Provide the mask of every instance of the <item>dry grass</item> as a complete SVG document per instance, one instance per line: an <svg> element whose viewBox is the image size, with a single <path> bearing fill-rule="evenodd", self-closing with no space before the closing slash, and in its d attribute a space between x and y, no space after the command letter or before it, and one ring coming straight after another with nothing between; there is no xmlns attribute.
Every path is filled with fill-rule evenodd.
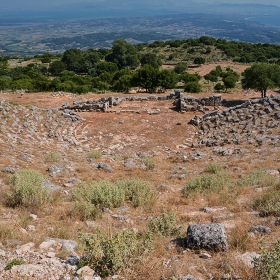
<svg viewBox="0 0 280 280"><path fill-rule="evenodd" d="M249 251L258 251L259 235L254 238L249 237L247 230L252 225L263 224L271 227L272 233L264 237L266 244L274 243L280 234L280 228L273 226L275 218L271 216L263 218L246 213L254 210L253 201L271 192L265 188L262 193L256 193L256 185L269 186L269 181L250 182L239 186L221 188L221 185L214 186L218 191L209 190L195 193L189 197L183 197L182 190L189 181L202 175L216 175L216 170L222 166L222 171L228 172L231 181L235 183L241 178L246 178L251 171L262 168L267 169L275 169L279 168L275 159L280 159L280 150L271 154L271 146L266 146L258 153L254 152L257 148L245 144L239 147L248 150L246 156L240 155L225 157L214 155L211 148L198 147L207 155L201 160L181 160L183 155L197 150L188 146L179 149L178 145L182 144L195 132L188 122L194 115L193 113L180 114L168 109L172 107L170 101L151 102L146 107L161 109L160 114L155 115L128 113L96 113L82 112L84 121L77 126L79 132L86 126L88 142L79 146L64 146L55 139L47 146L36 141L29 145L14 143L0 143L0 169L6 166L18 165L20 169L33 167L47 177L47 168L53 163L44 157L50 153L59 154L67 168L67 172L57 177L50 178L53 184L63 188L52 195L53 199L39 211L35 209L13 209L5 206L3 195L0 199L0 241L5 245L8 239L19 239L23 242L33 241L38 245L47 237L78 240L77 232L80 228L84 232L95 233L95 228L88 227L84 221L68 214L73 202L72 195L81 183L86 184L105 180L111 183L121 180L129 180L136 178L147 183L156 199L149 207L133 207L133 203L128 199L124 204L130 207L127 213L118 212L118 208L112 208L112 213L102 213L102 218L96 216L95 225L114 233L126 229L144 232L148 231L149 217L159 217L163 209L176 213L178 225L183 225L183 235L190 223L210 223L222 215L235 214L219 221L225 225L229 240L229 251L217 254L210 252L213 258L204 260L194 251L188 251L183 247L172 243L169 238L155 236L153 251L138 258L130 267L119 272L120 277L131 279L169 280L173 277L181 277L188 274L207 280L212 273L212 279L221 279L224 274L236 275L243 279L254 279L253 271L237 259L235 255ZM69 96L52 98L49 93L29 93L19 100L17 94L0 94L0 99L47 108L57 107L66 102L71 103L73 99ZM112 166L113 173L98 170L86 159L91 150L102 151L102 160ZM228 100L246 100L254 96L246 96L240 90L222 96ZM9 191L9 174L1 172L0 187L1 194ZM155 167L148 170L140 168L143 157L138 157L139 152L153 161ZM226 211L219 213L204 213L200 207L226 206ZM94 99L107 96L88 94L76 98L80 100ZM112 218L111 214L128 215L129 221L119 221ZM25 228L30 224L36 227L35 232L21 233L20 228ZM206 65L194 71L205 73L217 65ZM28 161L24 161L19 157L19 153L30 153L33 157ZM128 159L135 161L135 167L131 168L123 165ZM77 184L68 186L68 178L76 178ZM143 106L144 103L125 103L124 106ZM28 217L32 213L38 214L38 219L33 221ZM230 63L235 71L241 71L242 65L234 65ZM176 174L183 174L186 178L180 179L170 176ZM213 94L202 92L195 97L209 96ZM178 170L173 166L180 166L187 171ZM3 219L10 212L13 218ZM109 93L113 96L121 96L119 93ZM61 257L66 257L65 252L61 252ZM21 112L19 118L26 117ZM9 118L9 125L13 124ZM54 228L49 232L47 228ZM147 196L151 198L148 191Z"/></svg>

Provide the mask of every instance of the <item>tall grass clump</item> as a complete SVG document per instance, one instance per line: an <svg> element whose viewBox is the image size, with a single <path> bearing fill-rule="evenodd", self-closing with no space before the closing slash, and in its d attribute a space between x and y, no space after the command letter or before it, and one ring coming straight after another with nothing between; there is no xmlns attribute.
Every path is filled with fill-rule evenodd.
<svg viewBox="0 0 280 280"><path fill-rule="evenodd" d="M125 180L120 180L116 182L116 184L119 188L123 190L125 194L125 200L131 202L131 203L134 207L138 207L140 206L145 207L149 207L153 205L155 201L155 195L150 186L145 182L139 179L123 179Z"/></svg>
<svg viewBox="0 0 280 280"><path fill-rule="evenodd" d="M262 216L267 216L271 215L278 216L280 215L280 191L278 190L273 189L267 193L263 194L257 198L256 197L253 201L253 209L260 212Z"/></svg>
<svg viewBox="0 0 280 280"><path fill-rule="evenodd" d="M280 240L278 240L276 244L273 248L269 250L264 247L263 240L261 243L261 253L259 258L254 260L254 268L257 279L275 280L280 279Z"/></svg>
<svg viewBox="0 0 280 280"><path fill-rule="evenodd" d="M231 180L231 175L225 172L219 172L216 174L204 174L196 178L192 179L187 183L183 189L183 193L185 197L187 197L192 193L205 193L210 191L217 192L221 190L229 187L232 185Z"/></svg>
<svg viewBox="0 0 280 280"><path fill-rule="evenodd" d="M8 206L15 207L21 206L24 207L39 207L45 204L51 200L51 192L49 188L43 187L43 182L44 178L42 174L36 170L30 169L24 169L17 172L9 177L9 181L11 188L11 192L8 196L7 202Z"/></svg>
<svg viewBox="0 0 280 280"><path fill-rule="evenodd" d="M127 267L135 260L148 251L152 250L152 236L150 233L142 234L127 230L113 234L108 234L97 228L96 234L91 235L80 233L80 239L84 245L86 255L80 259L79 267L87 265L93 268L97 274L103 277L114 274L118 271Z"/></svg>
<svg viewBox="0 0 280 280"><path fill-rule="evenodd" d="M276 184L276 177L267 173L265 169L259 169L249 172L251 173L243 178L240 178L236 183L237 186L251 186L258 185L262 187L267 186L272 186Z"/></svg>

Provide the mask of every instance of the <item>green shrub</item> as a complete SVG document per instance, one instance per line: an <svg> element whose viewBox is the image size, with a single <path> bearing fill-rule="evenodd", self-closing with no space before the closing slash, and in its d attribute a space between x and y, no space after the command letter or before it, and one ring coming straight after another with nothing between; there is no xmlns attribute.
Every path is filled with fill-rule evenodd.
<svg viewBox="0 0 280 280"><path fill-rule="evenodd" d="M14 259L8 263L7 264L5 267L5 270L10 270L13 266L25 264L26 263L22 260L16 259Z"/></svg>
<svg viewBox="0 0 280 280"><path fill-rule="evenodd" d="M143 164L146 164L144 165L148 168L146 169L153 170L155 168L155 164L152 158L146 157L148 158L143 158L142 161Z"/></svg>
<svg viewBox="0 0 280 280"><path fill-rule="evenodd" d="M88 158L92 159L96 159L101 158L103 154L102 151L96 150L91 150L88 154Z"/></svg>
<svg viewBox="0 0 280 280"><path fill-rule="evenodd" d="M210 163L212 164L208 164L205 169L205 173L206 172L210 173L215 174L219 173L222 169L222 166L220 164L214 163Z"/></svg>
<svg viewBox="0 0 280 280"><path fill-rule="evenodd" d="M166 236L164 237L174 236L180 234L180 228L177 227L176 223L177 217L176 219L176 215L173 211L169 216L166 212L167 211L163 211L161 215L161 216L158 217L154 219L150 220L149 225L149 229L153 232L160 236Z"/></svg>
<svg viewBox="0 0 280 280"><path fill-rule="evenodd" d="M265 169L261 169L257 170L253 170L250 174L245 177L238 180L236 184L239 186L251 186L258 185L262 187L265 186L270 186L275 184L276 182L276 178L272 175L268 174Z"/></svg>
<svg viewBox="0 0 280 280"><path fill-rule="evenodd" d="M152 205L155 201L155 196L152 190L149 185L145 182L139 179L127 179L125 180L120 180L116 182L116 185L120 188L124 190L126 200L131 202L134 207L137 207L141 206L148 207Z"/></svg>
<svg viewBox="0 0 280 280"><path fill-rule="evenodd" d="M73 197L75 202L81 203L85 203L85 205L92 204L95 206L100 208L105 207L117 207L121 206L124 202L125 198L125 194L124 190L120 188L116 185L107 181L100 181L89 184L85 184L78 188L73 191Z"/></svg>
<svg viewBox="0 0 280 280"><path fill-rule="evenodd" d="M47 162L60 162L61 158L60 154L55 152L51 152L47 154L44 157L44 161Z"/></svg>
<svg viewBox="0 0 280 280"><path fill-rule="evenodd" d="M149 233L142 235L128 230L116 233L110 236L99 229L97 229L97 233L93 235L84 234L80 234L80 238L85 247L85 251L86 255L80 259L79 267L87 265L91 267L102 277L114 274L119 270L129 266L133 260L148 251L152 249L152 241L151 234Z"/></svg>
<svg viewBox="0 0 280 280"><path fill-rule="evenodd" d="M70 216L74 216L83 221L88 220L95 220L99 215L100 217L100 209L98 208L90 202L82 200L78 201L76 201L73 203L69 213Z"/></svg>
<svg viewBox="0 0 280 280"><path fill-rule="evenodd" d="M273 215L278 216L280 215L280 192L276 190L269 191L271 192L266 193L255 199L254 198L253 205L253 209L260 212L263 216Z"/></svg>
<svg viewBox="0 0 280 280"><path fill-rule="evenodd" d="M223 189L231 186L231 178L229 174L225 172L220 172L216 174L205 174L189 181L185 186L183 189L183 194L187 197L192 193L204 193L208 191L212 191L217 192Z"/></svg>
<svg viewBox="0 0 280 280"><path fill-rule="evenodd" d="M31 169L25 169L17 172L9 177L9 181L11 186L12 193L8 196L7 204L12 207L22 206L25 207L35 206L38 207L50 201L51 197L51 193L50 189L42 186L44 177L41 173L35 170Z"/></svg>
<svg viewBox="0 0 280 280"><path fill-rule="evenodd" d="M280 240L278 240L276 246L270 250L268 250L264 247L263 240L261 243L261 251L260 258L254 260L254 268L257 278L258 279L275 280L280 279Z"/></svg>

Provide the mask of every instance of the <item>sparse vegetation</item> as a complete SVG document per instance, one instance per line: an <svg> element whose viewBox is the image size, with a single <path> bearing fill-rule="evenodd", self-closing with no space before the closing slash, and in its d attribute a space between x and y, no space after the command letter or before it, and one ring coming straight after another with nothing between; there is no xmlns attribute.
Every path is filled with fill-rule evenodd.
<svg viewBox="0 0 280 280"><path fill-rule="evenodd" d="M145 182L139 179L124 179L116 182L116 184L120 189L124 190L125 196L126 201L130 201L134 207L138 207L140 206L147 207L145 208L150 207L154 204L155 200L155 195L150 186Z"/></svg>
<svg viewBox="0 0 280 280"><path fill-rule="evenodd" d="M46 162L57 163L61 161L61 155L59 153L53 152L51 152L47 154L44 157L44 161Z"/></svg>
<svg viewBox="0 0 280 280"><path fill-rule="evenodd" d="M257 279L262 279L275 280L279 279L280 273L280 240L278 240L274 247L270 249L265 248L263 240L261 243L261 253L259 258L254 260L254 268L256 275Z"/></svg>
<svg viewBox="0 0 280 280"><path fill-rule="evenodd" d="M215 163L210 163L212 164L208 164L205 169L205 172L215 174L219 173L222 169L222 168L221 164Z"/></svg>
<svg viewBox="0 0 280 280"><path fill-rule="evenodd" d="M265 193L258 197L254 199L253 204L253 209L260 212L262 216L266 216L270 215L279 216L280 214L280 194L279 190L277 190L273 189L266 193Z"/></svg>
<svg viewBox="0 0 280 280"><path fill-rule="evenodd" d="M155 164L152 158L148 157L142 159L142 163L145 165L148 170L153 170L155 168Z"/></svg>
<svg viewBox="0 0 280 280"><path fill-rule="evenodd" d="M25 264L25 261L18 259L14 259L12 260L5 266L5 270L9 270L14 266Z"/></svg>
<svg viewBox="0 0 280 280"><path fill-rule="evenodd" d="M211 174L204 174L196 178L192 179L187 183L183 189L183 193L185 197L188 197L190 194L195 193L204 193L212 191L217 192L232 185L231 178L230 174L229 174L225 172L217 172L219 173Z"/></svg>
<svg viewBox="0 0 280 280"><path fill-rule="evenodd" d="M43 181L44 177L41 173L33 169L23 169L10 176L9 180L11 187L11 194L8 195L7 204L12 207L16 207L20 206L25 207L40 207L45 204L51 200L51 191L47 187L43 187Z"/></svg>
<svg viewBox="0 0 280 280"><path fill-rule="evenodd" d="M86 255L82 258L81 258L79 266L89 265L91 267L102 277L115 274L119 270L129 266L135 259L141 257L142 254L147 253L152 249L152 237L150 233L142 234L127 230L113 234L107 234L99 229L97 229L96 233L92 235L80 234L80 238L84 245Z"/></svg>
<svg viewBox="0 0 280 280"><path fill-rule="evenodd" d="M149 225L149 229L153 232L159 236L163 237L176 236L180 235L180 232L181 228L177 226L177 218L175 213L173 211L169 216L168 213L164 210L163 210L161 215L157 217L150 220Z"/></svg>
<svg viewBox="0 0 280 280"><path fill-rule="evenodd" d="M258 169L250 172L250 174L238 180L236 184L239 186L251 186L258 185L262 187L268 186L272 186L276 184L276 180L275 176L273 176L267 173L268 172L264 169Z"/></svg>
<svg viewBox="0 0 280 280"><path fill-rule="evenodd" d="M88 154L88 158L91 159L96 159L101 158L103 154L102 151L98 150L91 150Z"/></svg>
<svg viewBox="0 0 280 280"><path fill-rule="evenodd" d="M97 182L94 182L90 184L85 184L73 190L73 196L74 202L81 203L88 208L90 204L95 207L101 208L106 207L112 208L113 207L118 207L124 204L125 198L125 191L117 186L116 184L106 181L101 181Z"/></svg>

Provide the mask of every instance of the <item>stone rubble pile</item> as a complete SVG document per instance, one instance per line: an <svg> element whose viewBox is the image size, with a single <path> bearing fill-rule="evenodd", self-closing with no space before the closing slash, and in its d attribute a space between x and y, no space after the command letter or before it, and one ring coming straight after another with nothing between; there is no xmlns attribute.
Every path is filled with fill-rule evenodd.
<svg viewBox="0 0 280 280"><path fill-rule="evenodd" d="M267 143L273 145L279 143L280 139L279 129L280 119L280 98L272 96L264 98L250 100L238 106L231 107L223 111L215 111L208 113L201 117L195 116L190 122L190 123L199 127L200 129L198 137L193 144L195 146L199 145L214 146L222 146L228 144L235 144L248 143L257 146Z"/></svg>

